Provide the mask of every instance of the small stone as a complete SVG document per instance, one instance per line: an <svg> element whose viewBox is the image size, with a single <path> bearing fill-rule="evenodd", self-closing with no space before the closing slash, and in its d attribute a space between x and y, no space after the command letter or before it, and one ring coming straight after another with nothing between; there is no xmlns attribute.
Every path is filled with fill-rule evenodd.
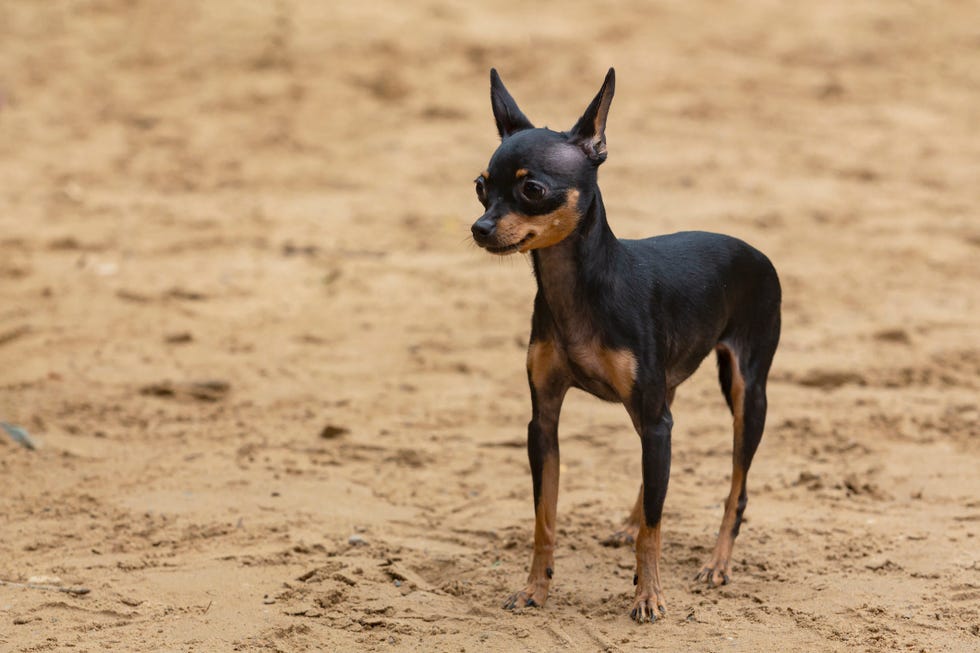
<svg viewBox="0 0 980 653"><path fill-rule="evenodd" d="M173 344L184 344L193 342L193 335L189 332L184 331L180 332L176 332L165 335L164 340L166 343Z"/></svg>
<svg viewBox="0 0 980 653"><path fill-rule="evenodd" d="M367 541L361 536L357 534L353 534L348 539L348 543L353 546L363 546L367 545Z"/></svg>
<svg viewBox="0 0 980 653"><path fill-rule="evenodd" d="M319 437L322 439L334 439L350 432L348 428L331 424L327 424L320 432Z"/></svg>

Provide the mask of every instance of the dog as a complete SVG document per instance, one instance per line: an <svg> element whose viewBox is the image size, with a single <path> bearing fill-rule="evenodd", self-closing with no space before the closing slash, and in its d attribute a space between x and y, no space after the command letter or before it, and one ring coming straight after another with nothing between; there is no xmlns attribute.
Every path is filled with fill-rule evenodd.
<svg viewBox="0 0 980 653"><path fill-rule="evenodd" d="M672 416L670 408L676 389L715 350L721 388L733 417L734 441L731 485L714 551L694 579L712 587L729 582L733 546L747 502L746 477L764 430L767 409L766 380L779 341L781 289L776 270L766 256L743 241L725 235L692 231L637 240L617 239L610 228L597 181L598 166L607 158L605 130L615 85L615 71L611 67L601 88L576 124L566 133L533 126L506 89L495 69L491 70L491 106L501 141L486 169L475 179L476 193L486 212L470 228L476 244L492 254L530 253L537 285L526 361L532 410L527 439L535 512L534 550L526 586L508 598L503 607L545 606L553 576L559 472L558 421L564 397L570 388L578 388L603 400L623 403L639 436L642 453L642 482L636 503L624 529L613 536L612 543L636 543L635 596L629 616L637 622L652 622L667 614L659 569L662 513L670 473Z"/></svg>

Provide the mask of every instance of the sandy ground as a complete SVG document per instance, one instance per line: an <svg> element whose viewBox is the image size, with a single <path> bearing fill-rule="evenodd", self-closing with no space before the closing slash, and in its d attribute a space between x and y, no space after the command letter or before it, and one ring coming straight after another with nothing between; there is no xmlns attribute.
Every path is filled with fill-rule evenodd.
<svg viewBox="0 0 980 653"><path fill-rule="evenodd" d="M0 420L24 427L39 443L32 452L0 433L0 580L90 589L85 595L0 584L0 651L258 650L604 651L964 651L980 649L980 251L980 3L963 2L637 2L490 3L140 2L0 2ZM736 546L732 584L709 592L690 581L712 546L728 484L731 424L709 362L681 388L675 405L674 464L665 517L664 572L670 617L650 627L630 623L632 552L599 544L626 516L639 480L639 445L623 409L576 393L564 408L557 578L547 607L511 615L498 607L523 582L531 553L531 485L522 442L530 409L523 364L534 285L527 260L491 258L468 242L469 225L480 213L471 185L497 143L488 101L488 68L496 66L532 121L568 129L595 93L609 64L619 72L601 180L613 230L626 238L696 228L739 235L771 255L784 284L784 331L772 374L768 428L751 474L747 520Z"/></svg>

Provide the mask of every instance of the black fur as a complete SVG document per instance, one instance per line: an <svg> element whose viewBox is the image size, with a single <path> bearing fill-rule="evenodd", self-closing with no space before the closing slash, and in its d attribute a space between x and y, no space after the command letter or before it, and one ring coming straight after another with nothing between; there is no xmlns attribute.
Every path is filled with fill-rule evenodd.
<svg viewBox="0 0 980 653"><path fill-rule="evenodd" d="M779 338L781 290L776 271L765 255L739 239L714 233L691 231L639 240L617 239L610 229L597 181L597 168L606 158L605 121L616 83L611 69L602 88L576 125L568 133L533 127L493 71L491 89L493 112L502 141L477 183L485 213L472 227L476 243L497 252L507 245L495 228L503 217L524 216L528 220L555 212L577 195L578 221L573 231L558 243L530 251L538 287L532 320L531 343L552 342L565 357L559 377L538 388L531 381L533 413L527 439L537 509L539 497L542 459L546 453L557 455L557 414L567 387L576 387L607 401L623 401L641 438L644 518L648 527L659 526L669 476L672 417L667 403L677 385L689 377L712 351L718 349L719 380L727 403L734 414L733 374L744 381L744 433L736 461L747 471L762 435L766 413L765 383ZM636 361L634 383L627 399L619 395L612 380L576 360L575 347L582 343L602 351L629 352ZM545 189L544 197L528 199L523 186L530 179ZM739 527L746 500L744 483L739 496L735 534Z"/></svg>

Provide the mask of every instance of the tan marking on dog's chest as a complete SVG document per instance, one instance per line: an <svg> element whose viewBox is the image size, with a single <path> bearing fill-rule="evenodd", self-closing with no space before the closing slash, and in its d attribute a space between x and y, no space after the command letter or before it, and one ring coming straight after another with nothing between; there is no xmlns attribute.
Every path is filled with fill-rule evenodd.
<svg viewBox="0 0 980 653"><path fill-rule="evenodd" d="M607 348L594 339L583 343L569 345L566 349L566 354L571 362L586 375L593 379L599 380L611 387L622 402L627 402L631 396L636 377L637 365L636 358L630 350Z"/></svg>

